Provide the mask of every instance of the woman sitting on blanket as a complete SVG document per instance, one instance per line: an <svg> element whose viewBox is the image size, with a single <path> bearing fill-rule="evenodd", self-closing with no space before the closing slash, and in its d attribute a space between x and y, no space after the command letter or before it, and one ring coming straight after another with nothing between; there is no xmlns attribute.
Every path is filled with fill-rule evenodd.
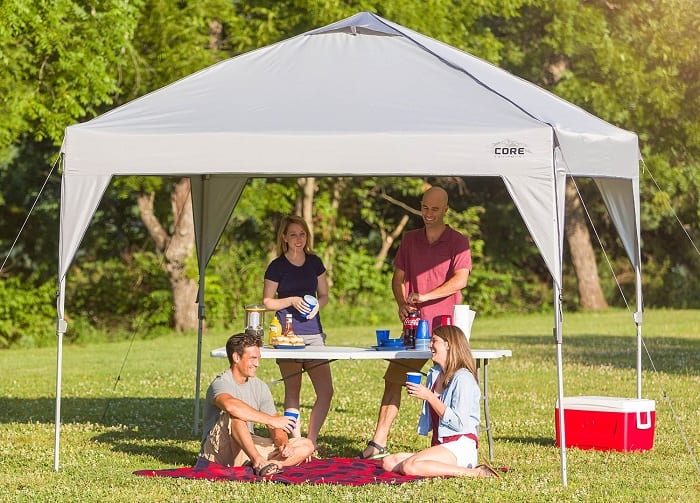
<svg viewBox="0 0 700 503"><path fill-rule="evenodd" d="M487 464L477 465L478 453L478 426L480 422L480 391L476 366L468 341L461 329L455 326L440 326L433 331L430 343L430 348L434 365L429 371L426 386L407 382L406 387L409 396L424 400L417 431L421 435L426 435L432 430L432 446L417 453L399 453L383 458L383 469L408 475L429 476L465 476L498 477L497 472Z"/></svg>

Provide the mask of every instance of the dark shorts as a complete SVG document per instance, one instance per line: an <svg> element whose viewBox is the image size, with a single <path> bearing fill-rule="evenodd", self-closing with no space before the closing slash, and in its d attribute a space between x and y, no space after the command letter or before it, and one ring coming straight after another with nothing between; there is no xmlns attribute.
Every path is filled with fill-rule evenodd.
<svg viewBox="0 0 700 503"><path fill-rule="evenodd" d="M406 372L420 372L422 368L428 360L426 359L398 359L396 360L391 360L384 375L384 379L389 382L396 384L404 385L406 381Z"/></svg>

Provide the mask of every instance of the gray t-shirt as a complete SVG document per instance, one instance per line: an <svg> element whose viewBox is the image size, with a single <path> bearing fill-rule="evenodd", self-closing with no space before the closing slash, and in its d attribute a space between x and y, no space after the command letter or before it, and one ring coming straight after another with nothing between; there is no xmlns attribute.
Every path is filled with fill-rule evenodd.
<svg viewBox="0 0 700 503"><path fill-rule="evenodd" d="M215 397L222 393L226 393L246 403L255 409L270 415L276 415L276 410L271 392L266 384L260 379L256 377L249 378L242 384L236 383L229 368L215 377L207 390L204 409L203 430L203 440L205 440L211 430L218 420L221 411L214 402ZM248 422L251 433L253 432L253 423Z"/></svg>

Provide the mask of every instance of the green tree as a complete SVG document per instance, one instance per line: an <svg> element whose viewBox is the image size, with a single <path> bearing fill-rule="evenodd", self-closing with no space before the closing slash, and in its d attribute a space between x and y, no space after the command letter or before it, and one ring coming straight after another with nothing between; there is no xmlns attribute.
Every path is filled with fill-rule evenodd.
<svg viewBox="0 0 700 503"><path fill-rule="evenodd" d="M36 196L57 156L64 129L69 124L92 117L114 102L114 95L119 91L119 70L125 67L141 1L103 0L89 4L68 0L29 2L18 0L5 0L0 5L0 59L4 68L0 75L0 179L2 217L0 221L0 257L8 262L1 275L40 272L32 277L39 282L45 281L50 271L55 274L55 257L57 228L57 209L59 194L59 178L56 174L50 179L38 205L11 257L7 257L10 245L17 235Z"/></svg>
<svg viewBox="0 0 700 503"><path fill-rule="evenodd" d="M140 12L133 42L133 63L123 73L122 93L118 97L118 104L154 90L232 55L233 48L246 44L232 37L244 23L237 13L233 1L211 0L196 2L175 2L159 0L146 0ZM165 270L171 283L174 327L179 330L188 330L197 328L197 307L195 303L197 290L196 269L188 266L193 261L194 235L189 179L185 178L172 183L167 179L136 177L115 180L121 198L136 201L139 215L149 233L155 250L163 259ZM169 200L171 204L167 206L163 203Z"/></svg>
<svg viewBox="0 0 700 503"><path fill-rule="evenodd" d="M698 236L700 177L698 167L700 135L696 112L700 109L699 58L696 48L700 39L700 17L695 0L598 1L581 3L577 0L541 1L523 7L519 17L506 24L492 22L495 31L506 47L507 58L501 63L509 70L544 87L615 125L637 132L646 166L641 170L643 254L648 278L659 278L646 284L646 302L651 305L664 305L669 301L667 283L683 283L680 295L698 305L700 264L695 248L689 244L670 210L670 202L692 236ZM600 199L583 183L583 193L604 244L616 256L624 256ZM617 278L628 293L633 294L633 276L627 261L617 263ZM614 282L608 282L609 296L618 295ZM663 191L659 193L651 177L653 173Z"/></svg>
<svg viewBox="0 0 700 503"><path fill-rule="evenodd" d="M30 2L7 0L0 5L0 56L7 70L0 77L0 187L0 248L5 254L56 155L65 126L92 117L225 58L278 41L366 9L486 59L540 85L615 124L637 132L648 169L642 172L642 216L647 304L700 306L700 266L696 252L679 230L671 206L692 238L698 234L700 172L697 168L700 145L697 116L700 95L697 45L700 22L693 0L594 1L564 0L495 0L491 2L327 0L234 1L102 0L89 4L65 0ZM421 223L411 208L416 208L422 183L449 185L454 222L470 234L478 260L467 293L470 303L493 309L534 309L550 304L549 275L502 183L496 179L312 178L250 180L208 271L208 308L224 321L236 316L237 307L259 296L262 271L272 252L279 216L296 211L310 221L340 304L357 306L373 295L380 296L391 270L390 261L403 230ZM140 305L161 306L164 314L174 302L172 271L177 270L191 283L197 277L191 256L191 227L185 230L180 250L170 248L179 210L188 198L182 196L185 179L133 177L116 179L107 190L78 253L69 286L84 294L71 296L92 322L118 323ZM38 286L54 275L59 194L58 175L53 175L3 275L24 278ZM606 249L615 257L624 255L593 184L577 181ZM91 284L111 275L132 300L115 320L97 300L111 294ZM615 264L617 278L628 291L631 287L629 266L622 260ZM575 274L566 270L565 291L575 284ZM155 278L160 274L170 279L170 292ZM162 324L170 316L153 316L148 324ZM143 221L147 219L158 232L149 234ZM608 299L617 289L607 281ZM574 295L567 300L575 305L581 300Z"/></svg>
<svg viewBox="0 0 700 503"><path fill-rule="evenodd" d="M64 128L73 122L96 115L102 105L111 105L119 87L119 70L124 68L141 1L101 0L87 5L83 2L68 0L29 2L21 0L5 0L0 5L0 57L4 70L0 75L0 115L3 119L0 129L0 160L13 156L12 146L19 144L24 136L39 140L50 138L57 146L62 138Z"/></svg>

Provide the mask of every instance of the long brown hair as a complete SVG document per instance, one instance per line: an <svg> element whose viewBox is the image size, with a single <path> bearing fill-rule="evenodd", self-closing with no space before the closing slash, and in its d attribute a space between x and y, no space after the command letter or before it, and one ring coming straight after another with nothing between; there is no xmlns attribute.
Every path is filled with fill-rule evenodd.
<svg viewBox="0 0 700 503"><path fill-rule="evenodd" d="M454 375L460 368L466 368L474 377L478 384L478 375L475 361L473 357L469 343L464 333L459 327L452 325L444 325L434 329L433 334L447 342L449 347L445 367L443 370L445 378L445 385L447 386Z"/></svg>
<svg viewBox="0 0 700 503"><path fill-rule="evenodd" d="M308 224L302 217L294 215L288 215L283 217L278 228L277 239L277 250L278 256L285 254L288 249L288 245L283 238L286 234L290 224L296 224L302 227L307 236L306 244L303 251L308 255L313 253L311 246L312 242L312 238Z"/></svg>

